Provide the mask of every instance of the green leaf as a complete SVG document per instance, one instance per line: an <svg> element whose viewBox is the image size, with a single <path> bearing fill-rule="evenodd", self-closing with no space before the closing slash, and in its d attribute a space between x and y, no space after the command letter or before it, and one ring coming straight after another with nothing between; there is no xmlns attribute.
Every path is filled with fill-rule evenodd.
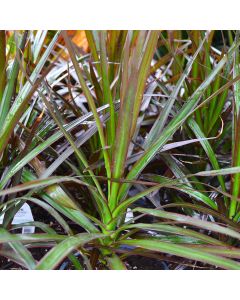
<svg viewBox="0 0 240 300"><path fill-rule="evenodd" d="M110 255L112 256L107 256L106 259L109 265L110 269L115 270L126 270L126 267L119 257L118 255L114 254Z"/></svg>
<svg viewBox="0 0 240 300"><path fill-rule="evenodd" d="M171 94L163 109L159 115L146 138L144 142L143 148L148 149L154 142L158 137L163 129L171 111L175 101L182 86L185 80L189 74L191 70L193 64L198 55L202 48L206 40L206 36L200 44L198 48L187 64L185 69L182 73Z"/></svg>
<svg viewBox="0 0 240 300"><path fill-rule="evenodd" d="M30 252L27 249L27 248L22 245L20 241L15 241L13 242L9 241L9 244L11 247L16 253L19 258L24 262L25 266L29 269L34 269L36 265L35 261L32 256ZM11 240L11 234L6 230L2 228L0 228L0 239L1 241L5 239L4 238Z"/></svg>
<svg viewBox="0 0 240 300"><path fill-rule="evenodd" d="M38 270L49 270L53 269L69 254L75 249L93 240L105 236L102 234L93 234L83 233L78 235L66 238L66 239L57 245L48 252L41 260L37 265L35 269Z"/></svg>
<svg viewBox="0 0 240 300"><path fill-rule="evenodd" d="M211 145L207 139L204 140L204 138L206 138L204 134L201 130L196 121L192 118L191 117L188 121L188 124L193 131L197 138L201 139L200 142L208 157L214 169L218 169L220 168L215 154L211 146ZM218 176L218 179L222 189L224 192L226 191L225 182L222 176Z"/></svg>
<svg viewBox="0 0 240 300"><path fill-rule="evenodd" d="M233 136L232 136L234 141L232 144L232 166L240 166L240 138L239 134L240 122L240 80L238 80L238 81L234 83L234 101L233 108L234 106L233 115ZM231 185L232 195L236 197L239 197L240 191L240 173L237 173L233 175ZM233 74L234 78L235 78L240 75L240 71L239 64L240 63L239 56L239 47L235 50L234 61ZM229 210L229 217L232 218L234 217L239 207L239 205L236 200L231 200ZM240 39L239 38L239 31L237 31L236 36L236 40Z"/></svg>
<svg viewBox="0 0 240 300"><path fill-rule="evenodd" d="M236 270L240 270L240 265L238 262L228 259L215 255L207 253L203 251L198 250L179 245L174 244L151 239L132 239L120 241L122 245L129 245L138 247L149 250L178 256L207 263L225 269Z"/></svg>
<svg viewBox="0 0 240 300"><path fill-rule="evenodd" d="M181 235L185 236L189 236L200 240L207 243L214 245L226 245L225 243L218 240L209 236L195 231L190 229L187 229L179 227L172 225L167 225L159 223L148 224L142 223L138 223L136 224L132 224L125 226L123 226L124 229L135 228L146 230L153 230L159 232L163 232L168 233Z"/></svg>
<svg viewBox="0 0 240 300"><path fill-rule="evenodd" d="M2 196L27 190L31 189L42 188L48 186L50 186L57 183L68 182L74 182L85 186L89 186L89 185L82 181L76 178L69 177L67 176L63 177L59 176L53 176L46 179L39 179L27 182L23 184L18 185L14 187L0 191L0 196ZM95 189L95 187L91 187L94 189Z"/></svg>
<svg viewBox="0 0 240 300"><path fill-rule="evenodd" d="M162 148L175 132L192 113L199 102L202 96L215 77L220 71L226 63L240 43L238 40L238 43L233 45L229 50L227 55L225 55L215 67L212 71L196 90L193 94L186 102L182 108L175 117L175 118L170 121L156 141L148 148L137 162L133 166L130 172L128 173L127 178L129 180L135 179L146 166L154 157L159 150ZM124 183L121 187L119 193L119 200L124 198L131 184Z"/></svg>
<svg viewBox="0 0 240 300"><path fill-rule="evenodd" d="M183 215L181 214L163 211L164 210L150 209L140 208L136 208L132 211L142 212L140 213L148 214L161 218L173 220L179 223L182 223L197 227L203 229L208 230L219 233L235 238L239 240L240 238L240 233L229 228L221 226L216 223L212 222L204 221L200 219Z"/></svg>
<svg viewBox="0 0 240 300"><path fill-rule="evenodd" d="M147 76L151 61L156 45L158 37L158 32L153 31L148 34L147 38L144 37L145 33L143 31L136 35L136 46L131 48L130 37L127 36L126 50L123 56L123 72L122 79L123 81L121 93L121 105L119 115L115 142L114 144L113 167L112 177L115 179L119 179L123 176L125 169L125 164L129 147L136 125L142 99L143 90L146 83L146 76ZM118 182L113 182L111 186L112 190L111 193L109 206L112 211L114 210L118 202L118 192L120 185ZM146 49L143 48L144 46L143 42L146 42ZM139 56L143 52L143 57Z"/></svg>
<svg viewBox="0 0 240 300"><path fill-rule="evenodd" d="M57 32L49 45L45 51L31 75L29 79L31 83L27 81L26 83L19 93L14 102L7 116L3 125L0 129L0 154L3 151L14 129L14 127L18 121L21 114L24 111L26 103L28 99L29 95L31 95L31 91L34 91L33 87L32 89L32 84L35 84L39 75L51 52L59 36L60 32Z"/></svg>
<svg viewBox="0 0 240 300"><path fill-rule="evenodd" d="M98 128L99 137L101 142L101 145L103 150L103 154L105 162L105 166L107 174L108 177L111 178L111 174L110 161L109 154L107 150L107 145L103 129L103 126L100 118L97 112L97 109L92 95L87 85L83 76L83 72L79 65L77 61L75 52L71 42L66 32L64 30L63 32L63 36L70 56L80 84L84 94L88 102L90 108L92 112Z"/></svg>

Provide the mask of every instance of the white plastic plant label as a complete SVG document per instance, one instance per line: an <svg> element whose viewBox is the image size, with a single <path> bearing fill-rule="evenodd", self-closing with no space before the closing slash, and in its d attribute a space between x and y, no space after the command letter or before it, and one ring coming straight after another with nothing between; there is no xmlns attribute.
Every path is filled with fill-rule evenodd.
<svg viewBox="0 0 240 300"><path fill-rule="evenodd" d="M30 222L34 221L32 213L30 206L26 203L24 203L22 207L20 209L15 215L13 220L12 223L14 225ZM34 233L35 231L35 226L24 226L22 229L22 233L25 234L30 233ZM0 216L0 224L4 223L3 222L4 214Z"/></svg>
<svg viewBox="0 0 240 300"><path fill-rule="evenodd" d="M125 219L125 223L128 222L132 220L134 216L132 210L129 208L127 208L127 211Z"/></svg>

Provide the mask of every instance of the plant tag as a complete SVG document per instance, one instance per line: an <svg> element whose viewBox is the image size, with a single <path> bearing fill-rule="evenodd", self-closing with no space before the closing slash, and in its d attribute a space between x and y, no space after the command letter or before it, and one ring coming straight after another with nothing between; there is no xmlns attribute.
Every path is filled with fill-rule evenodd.
<svg viewBox="0 0 240 300"><path fill-rule="evenodd" d="M34 221L32 213L30 206L26 203L24 203L22 207L20 209L15 215L13 219L12 224L15 225L30 222ZM22 233L25 234L30 233L34 233L35 231L35 226L24 226L22 229ZM4 214L0 216L0 224L4 223L3 222Z"/></svg>
<svg viewBox="0 0 240 300"><path fill-rule="evenodd" d="M125 219L125 223L128 222L132 220L134 216L132 210L129 208L127 208L127 211Z"/></svg>

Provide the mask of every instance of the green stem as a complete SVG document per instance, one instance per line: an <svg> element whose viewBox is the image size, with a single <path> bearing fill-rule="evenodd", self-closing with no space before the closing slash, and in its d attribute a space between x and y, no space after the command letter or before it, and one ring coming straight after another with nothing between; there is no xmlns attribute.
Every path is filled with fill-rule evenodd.
<svg viewBox="0 0 240 300"><path fill-rule="evenodd" d="M6 78L6 41L5 32L4 30L0 30L0 102L1 104L3 93L5 88Z"/></svg>

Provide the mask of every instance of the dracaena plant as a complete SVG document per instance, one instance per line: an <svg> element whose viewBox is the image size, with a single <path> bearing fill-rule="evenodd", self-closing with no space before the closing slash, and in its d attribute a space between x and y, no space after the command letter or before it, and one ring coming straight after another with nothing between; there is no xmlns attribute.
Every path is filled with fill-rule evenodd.
<svg viewBox="0 0 240 300"><path fill-rule="evenodd" d="M238 146L233 146L233 165L223 166L219 164L214 143L220 139L226 126L221 120L232 85L235 93L233 131L237 140L238 113L239 37L234 32L229 48L220 52L211 46L214 32L183 32L188 37L183 39L182 32L137 31L85 31L89 52L85 53L71 40L67 32L19 32L7 38L5 32L1 32L1 82L0 146L2 175L0 183L1 209L4 218L0 233L0 255L5 256L27 269L55 269L68 256L75 269L126 269L125 261L130 254L150 256L159 259L175 256L227 269L240 269L238 241L240 237L238 230L238 179L239 173ZM35 221L17 225L11 225L14 215L25 202L43 209L55 219L62 229L60 234L46 222ZM192 155L203 159L203 164L189 166L179 160L176 154L185 155L178 148L192 151ZM36 226L37 232L33 234L19 234L11 231L30 225ZM34 248L51 249L37 261L31 253ZM229 173L232 177L232 189L228 191L224 179ZM134 216L128 221L125 217L130 208ZM141 205L141 199L148 199L150 205ZM16 50L11 52L9 47L12 42ZM71 223L78 224L78 229L72 227ZM209 190L217 194L217 198L210 194ZM166 195L173 203L164 200ZM11 76L6 75L8 68Z"/></svg>

